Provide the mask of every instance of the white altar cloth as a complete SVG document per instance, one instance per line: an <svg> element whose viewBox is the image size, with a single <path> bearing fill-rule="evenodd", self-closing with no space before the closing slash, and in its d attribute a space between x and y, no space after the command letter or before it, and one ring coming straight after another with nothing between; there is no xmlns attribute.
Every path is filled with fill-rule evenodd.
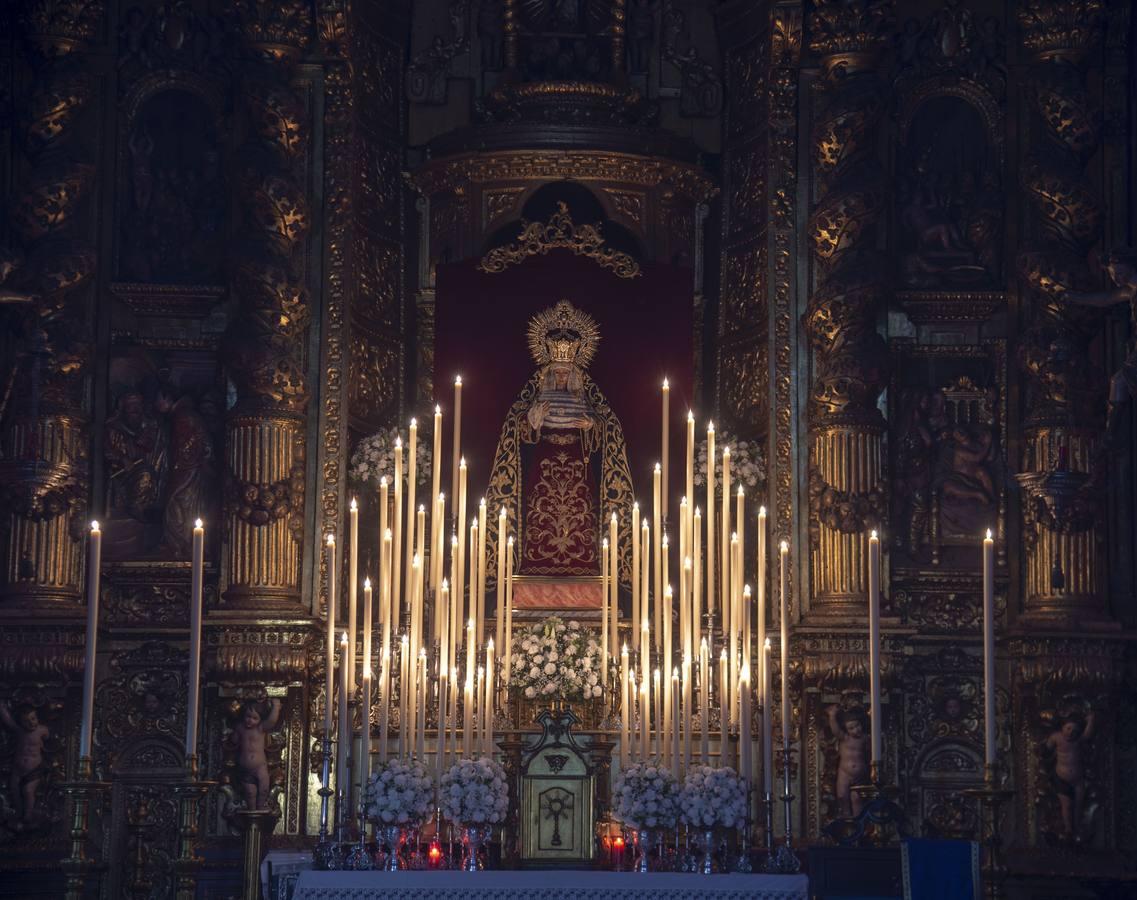
<svg viewBox="0 0 1137 900"><path fill-rule="evenodd" d="M474 873L451 871L360 872L311 870L300 873L292 900L363 900L395 898L399 900L512 900L600 900L611 897L620 900L652 900L708 897L717 900L808 900L808 878L804 875L733 874L704 876L699 874L610 872L563 870L490 871Z"/></svg>

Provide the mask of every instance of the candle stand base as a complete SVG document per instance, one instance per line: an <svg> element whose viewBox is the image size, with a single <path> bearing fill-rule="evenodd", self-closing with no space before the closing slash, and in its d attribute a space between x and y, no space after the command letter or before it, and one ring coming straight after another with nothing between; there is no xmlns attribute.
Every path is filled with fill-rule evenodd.
<svg viewBox="0 0 1137 900"><path fill-rule="evenodd" d="M71 848L69 856L61 862L61 866L65 874L67 900L81 900L88 895L88 882L104 867L87 852L91 807L110 787L109 783L94 780L90 757L80 759L75 781L62 783L62 790L71 803L72 819L69 835Z"/></svg>
<svg viewBox="0 0 1137 900"><path fill-rule="evenodd" d="M852 790L861 800L863 805L856 816L837 819L825 826L823 832L841 846L867 846L881 847L909 835L907 819L903 809L897 802L900 792L895 785L883 783L875 776L868 784L852 786ZM874 776L878 775L874 767Z"/></svg>
<svg viewBox="0 0 1137 900"><path fill-rule="evenodd" d="M982 826L981 843L984 854L982 869L983 897L993 900L1005 897L1005 882L1007 871L1002 859L1002 843L1000 806L1013 797L1014 791L998 787L993 769L988 767L983 787L964 790L963 795L979 799Z"/></svg>
<svg viewBox="0 0 1137 900"><path fill-rule="evenodd" d="M261 809L255 810L239 809L234 814L234 822L244 834L244 845L242 887L242 898L256 898L260 896L260 865L262 861L264 838L271 833L281 813L273 809Z"/></svg>
<svg viewBox="0 0 1137 900"><path fill-rule="evenodd" d="M176 880L175 900L193 900L196 894L196 873L203 861L198 854L199 820L199 805L210 789L216 786L217 782L201 780L196 777L196 763L191 763L186 779L175 786L174 792L178 800L179 814L178 855L173 864Z"/></svg>
<svg viewBox="0 0 1137 900"><path fill-rule="evenodd" d="M769 874L797 874L801 868L801 862L793 851L788 841L776 848L773 854L767 859L764 869Z"/></svg>
<svg viewBox="0 0 1137 900"><path fill-rule="evenodd" d="M792 751L787 744L782 750L784 779L782 800L783 804L785 837L783 843L766 859L765 872L772 874L797 874L801 867L800 861L792 849L792 801L795 799L790 790L790 777L792 769Z"/></svg>

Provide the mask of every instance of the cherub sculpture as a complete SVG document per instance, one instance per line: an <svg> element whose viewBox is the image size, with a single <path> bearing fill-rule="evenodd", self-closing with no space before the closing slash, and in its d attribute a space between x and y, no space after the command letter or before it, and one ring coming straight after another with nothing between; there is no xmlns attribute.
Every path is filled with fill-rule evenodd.
<svg viewBox="0 0 1137 900"><path fill-rule="evenodd" d="M268 702L267 710L263 704L252 700L247 701L240 707L240 716L228 739L236 750L236 765L239 787L247 809L264 809L268 805L270 784L269 765L266 751L270 733L279 722L281 713L281 700L274 698Z"/></svg>
<svg viewBox="0 0 1137 900"><path fill-rule="evenodd" d="M864 801L852 788L858 785L868 783L870 775L870 739L868 718L864 709L859 706L843 711L838 704L830 704L826 709L829 728L838 745L838 763L835 786L840 815L848 817L859 815Z"/></svg>
<svg viewBox="0 0 1137 900"><path fill-rule="evenodd" d="M19 704L14 715L9 703L0 704L0 722L13 734L13 747L9 785L9 800L16 813L16 831L37 824L40 817L37 807L37 796L42 781L48 770L46 762L45 745L51 735L48 727L40 722L38 711L29 703Z"/></svg>
<svg viewBox="0 0 1137 900"><path fill-rule="evenodd" d="M1086 713L1077 711L1052 719L1051 732L1042 744L1041 749L1044 759L1052 764L1051 782L1059 802L1063 830L1066 837L1079 842L1087 787L1086 770L1086 745L1093 737L1095 729L1095 718L1092 710Z"/></svg>

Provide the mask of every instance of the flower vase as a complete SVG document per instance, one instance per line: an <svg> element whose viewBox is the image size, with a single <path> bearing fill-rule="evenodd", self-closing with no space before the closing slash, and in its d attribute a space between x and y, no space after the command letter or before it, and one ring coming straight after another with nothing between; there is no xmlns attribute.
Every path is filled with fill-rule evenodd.
<svg viewBox="0 0 1137 900"><path fill-rule="evenodd" d="M713 854L715 847L714 831L710 829L706 829L697 832L696 843L702 855L700 859L696 861L696 872L707 875L712 874L714 870Z"/></svg>
<svg viewBox="0 0 1137 900"><path fill-rule="evenodd" d="M483 844L490 838L492 831L491 827L487 825L465 825L463 829L463 841L464 853L462 865L462 870L468 872L475 872L486 868L480 861L479 856Z"/></svg>
<svg viewBox="0 0 1137 900"><path fill-rule="evenodd" d="M653 832L645 828L640 828L635 831L636 837L636 848L637 854L633 869L636 873L646 873L650 871L649 858L653 843Z"/></svg>
<svg viewBox="0 0 1137 900"><path fill-rule="evenodd" d="M398 871L405 868L400 859L400 851L406 841L406 830L400 825L383 825L378 828L381 841L388 849L384 867L384 871Z"/></svg>

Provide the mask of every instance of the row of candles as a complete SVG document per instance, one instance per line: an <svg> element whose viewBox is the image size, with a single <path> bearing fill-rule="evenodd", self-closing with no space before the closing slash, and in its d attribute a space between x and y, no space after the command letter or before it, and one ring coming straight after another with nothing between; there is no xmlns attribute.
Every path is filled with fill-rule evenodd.
<svg viewBox="0 0 1137 900"><path fill-rule="evenodd" d="M396 442L393 486L383 477L379 489L379 569L376 583L365 577L359 609L359 507L353 499L348 516L346 630L337 642L337 542L327 535L328 599L324 737L338 739L337 778L346 786L352 725L347 703L340 702L338 721L332 721L338 643L340 698L359 697L368 717L378 690L379 759L388 754L394 664L398 660L399 707L398 752L425 756L428 705L434 704L437 727L435 750L440 768L447 757L494 752L493 719L512 653L513 540L505 507L498 511L495 636L485 641L487 562L487 508L483 499L467 533L460 527L451 536L449 578L444 575L444 553L428 553L426 507L416 504L417 423L410 423L404 492L403 446ZM618 640L620 522L613 512L602 548L601 673L606 696L621 693L621 764L637 756L658 756L677 772L690 763L697 721L701 759L709 761L716 599L722 598L717 698L723 735L739 733L738 765L745 778L753 775L752 723L755 711L771 709L771 641L766 637L767 518L764 506L757 514L757 592L745 582L745 492L739 486L733 513L726 498L716 516L716 465L707 466L705 522L694 498L695 416L687 414L686 494L680 502L678 640L674 640L675 599L668 568L666 472L669 460L669 384L663 383L662 463L654 466L651 522L633 505L631 593L631 648ZM199 519L192 533L189 696L185 748L187 760L195 760L199 709L204 527ZM89 548L87 642L79 757L90 758L102 534L92 522ZM881 760L880 615L880 544L876 531L869 538L870 707L872 762ZM986 760L994 764L994 544L989 531L983 543L983 639ZM462 381L457 378L454 395L453 487L459 524L467 514L467 467L460 450ZM780 671L789 671L789 547L784 540L779 545ZM432 465L430 548L445 546L446 499L440 488L440 465ZM767 792L771 786L772 719L762 714L763 780ZM791 737L788 680L781 678L783 750ZM361 729L359 784L365 783L370 756L370 727ZM722 448L722 497L731 497L730 448ZM441 460L442 412L435 407L432 460ZM380 630L378 679L372 669L374 627ZM708 460L716 460L713 423L707 427ZM356 666L357 628L362 618L362 665ZM752 648L759 647L756 687L752 678ZM434 598L427 636L427 590ZM716 518L721 527L716 555Z"/></svg>

